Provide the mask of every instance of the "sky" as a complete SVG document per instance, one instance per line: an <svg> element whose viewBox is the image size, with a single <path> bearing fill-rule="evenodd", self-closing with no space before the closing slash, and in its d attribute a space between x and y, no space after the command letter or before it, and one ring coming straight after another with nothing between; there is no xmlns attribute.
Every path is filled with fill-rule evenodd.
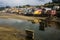
<svg viewBox="0 0 60 40"><path fill-rule="evenodd" d="M32 5L39 5L44 4L49 2L53 2L50 0L0 0L0 6L4 6L8 5L9 6L14 6L25 5L29 5L27 4Z"/></svg>

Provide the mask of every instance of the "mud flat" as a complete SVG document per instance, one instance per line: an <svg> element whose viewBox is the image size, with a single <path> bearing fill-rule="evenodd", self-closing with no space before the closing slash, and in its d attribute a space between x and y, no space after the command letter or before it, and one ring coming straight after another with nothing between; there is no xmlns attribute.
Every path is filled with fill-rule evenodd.
<svg viewBox="0 0 60 40"><path fill-rule="evenodd" d="M25 39L24 35L21 30L18 30L14 28L10 27L9 28L6 24L5 26L0 25L0 40L25 40ZM21 31L21 32L20 33L20 31ZM23 34L23 35L22 36L22 34Z"/></svg>

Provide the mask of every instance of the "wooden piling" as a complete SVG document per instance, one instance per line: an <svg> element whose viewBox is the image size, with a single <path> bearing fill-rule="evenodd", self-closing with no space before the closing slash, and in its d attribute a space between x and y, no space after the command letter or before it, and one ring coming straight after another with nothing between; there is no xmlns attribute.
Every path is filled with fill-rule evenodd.
<svg viewBox="0 0 60 40"><path fill-rule="evenodd" d="M43 30L44 32L45 28L46 26L47 28L47 24L46 20L41 20L43 21L39 22L39 30Z"/></svg>
<svg viewBox="0 0 60 40"><path fill-rule="evenodd" d="M34 32L31 30L25 30L27 37L26 35L26 40L34 40Z"/></svg>
<svg viewBox="0 0 60 40"><path fill-rule="evenodd" d="M39 24L39 30L43 30L44 32L44 24L45 23L41 22Z"/></svg>

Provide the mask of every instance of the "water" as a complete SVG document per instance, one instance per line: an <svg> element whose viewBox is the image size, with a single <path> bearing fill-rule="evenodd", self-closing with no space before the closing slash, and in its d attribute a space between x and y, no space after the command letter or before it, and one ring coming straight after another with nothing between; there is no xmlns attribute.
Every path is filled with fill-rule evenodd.
<svg viewBox="0 0 60 40"><path fill-rule="evenodd" d="M0 25L9 25L17 29L22 30L24 31L25 29L34 30L34 40L60 40L60 29L58 29L55 27L47 27L46 26L45 31L43 31L39 30L39 24L32 24L32 23L25 20L12 19L10 18L8 19L0 19Z"/></svg>

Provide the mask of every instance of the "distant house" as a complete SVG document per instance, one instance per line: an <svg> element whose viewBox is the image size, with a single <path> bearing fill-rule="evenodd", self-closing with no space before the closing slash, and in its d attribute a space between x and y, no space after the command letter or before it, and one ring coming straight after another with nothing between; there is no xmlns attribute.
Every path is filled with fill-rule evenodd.
<svg viewBox="0 0 60 40"><path fill-rule="evenodd" d="M55 6L52 8L58 10L60 7L60 6Z"/></svg>
<svg viewBox="0 0 60 40"><path fill-rule="evenodd" d="M47 10L45 11L50 10L52 9L50 8L45 8Z"/></svg>

